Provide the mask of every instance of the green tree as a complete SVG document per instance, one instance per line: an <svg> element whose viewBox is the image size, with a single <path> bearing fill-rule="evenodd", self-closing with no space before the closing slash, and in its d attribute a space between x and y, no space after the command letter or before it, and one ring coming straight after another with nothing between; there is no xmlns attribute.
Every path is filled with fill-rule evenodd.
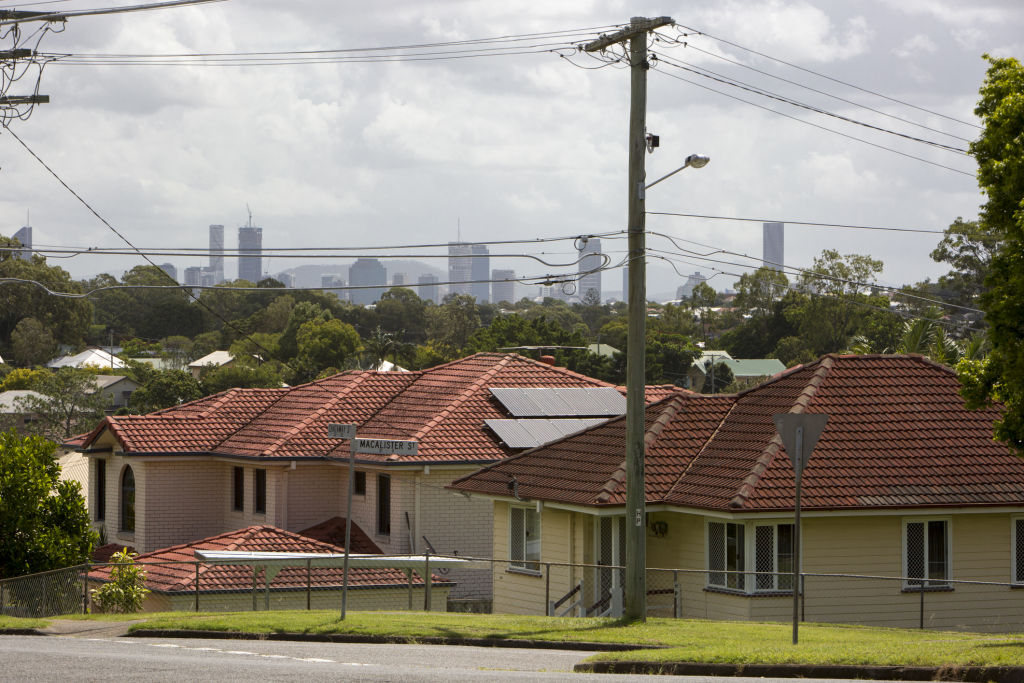
<svg viewBox="0 0 1024 683"><path fill-rule="evenodd" d="M349 359L354 357L362 347L359 335L352 326L334 318L326 320L316 318L305 323L299 328L296 338L298 351L294 361L288 366L292 369L291 384L300 383L309 381L317 377L321 370L329 367L343 368Z"/></svg>
<svg viewBox="0 0 1024 683"><path fill-rule="evenodd" d="M480 319L474 297L467 295L451 295L446 297L443 304L431 310L432 314L429 326L432 338L436 341L437 345L446 349L451 355L455 355L465 346L473 332L480 327Z"/></svg>
<svg viewBox="0 0 1024 683"><path fill-rule="evenodd" d="M375 309L379 321L378 326L385 332L394 334L399 333L398 340L415 344L423 343L426 339L427 319L427 302L423 300L412 290L407 288L395 287L385 292L376 304Z"/></svg>
<svg viewBox="0 0 1024 683"><path fill-rule="evenodd" d="M266 363L261 365L234 364L216 368L204 374L201 381L201 394L206 395L213 394L233 388L275 388L283 386L280 367L277 363Z"/></svg>
<svg viewBox="0 0 1024 683"><path fill-rule="evenodd" d="M21 364L27 366L41 365L55 356L57 349L57 342L41 322L33 317L27 317L18 322L11 335L11 342L14 358Z"/></svg>
<svg viewBox="0 0 1024 683"><path fill-rule="evenodd" d="M934 261L950 265L952 270L938 279L937 287L943 298L962 305L975 306L978 297L984 290L984 280L989 270L992 258L999 244L998 233L983 229L977 221L965 221L959 216L944 232L944 237L930 255Z"/></svg>
<svg viewBox="0 0 1024 683"><path fill-rule="evenodd" d="M157 266L141 265L133 268L124 274L119 282L104 274L89 283L90 289L100 286L132 286L136 288L112 289L97 293L93 298L96 307L95 322L113 333L120 339L135 337L158 339L174 334L195 335L201 330L202 318L197 308L191 304L191 298L185 289L174 287L175 283Z"/></svg>
<svg viewBox="0 0 1024 683"><path fill-rule="evenodd" d="M379 326L364 340L364 355L372 370L378 368L390 356L397 359L397 355L403 350L403 345L400 339L401 331L389 332Z"/></svg>
<svg viewBox="0 0 1024 683"><path fill-rule="evenodd" d="M734 382L734 375L730 367L724 362L719 362L713 365L711 360L705 361L705 369L706 379L701 389L701 393L706 394L714 394L721 393Z"/></svg>
<svg viewBox="0 0 1024 683"><path fill-rule="evenodd" d="M710 328L713 323L713 314L711 309L715 302L716 291L704 282L700 282L693 289L691 296L691 305L693 309L697 311L700 319L701 335L706 344L709 340L711 331Z"/></svg>
<svg viewBox="0 0 1024 683"><path fill-rule="evenodd" d="M333 318L333 314L315 302L300 302L292 308L287 325L278 340L278 358L286 363L298 355L298 339L299 330L303 325L314 320L325 321Z"/></svg>
<svg viewBox="0 0 1024 683"><path fill-rule="evenodd" d="M42 396L29 395L17 398L15 404L19 411L34 414L37 418L28 424L27 429L32 433L59 442L79 433L91 431L104 416L110 398L97 391L94 373L87 370L65 367L41 377L32 388Z"/></svg>
<svg viewBox="0 0 1024 683"><path fill-rule="evenodd" d="M98 611L104 613L133 613L141 610L144 598L150 592L145 586L146 572L134 563L137 553L130 552L126 547L112 556L110 561L112 565L110 579L99 588L91 591L92 602Z"/></svg>
<svg viewBox="0 0 1024 683"><path fill-rule="evenodd" d="M131 412L144 414L201 398L204 395L198 381L189 372L175 369L162 371L149 369L144 376L137 379L142 384L131 396Z"/></svg>
<svg viewBox="0 0 1024 683"><path fill-rule="evenodd" d="M99 538L91 527L84 500L76 482L59 481L59 467L54 457L55 445L37 436L19 437L12 431L0 432L0 539L0 579L74 565L86 561Z"/></svg>
<svg viewBox="0 0 1024 683"><path fill-rule="evenodd" d="M1024 314L1024 66L1016 59L985 56L991 64L980 90L980 97L975 112L984 124L979 138L969 146L978 166L978 182L987 199L980 213L978 226L982 234L993 236L997 244L984 282L986 290L979 298L979 307L985 311L992 349L985 361L963 361L958 367L964 395L969 405L977 407L994 400L1003 400L1005 411L995 428L995 436L1024 454L1024 330L1020 327Z"/></svg>
<svg viewBox="0 0 1024 683"><path fill-rule="evenodd" d="M0 392L12 390L29 390L33 388L36 383L50 376L50 370L40 369L18 368L9 372L1 383L0 381Z"/></svg>

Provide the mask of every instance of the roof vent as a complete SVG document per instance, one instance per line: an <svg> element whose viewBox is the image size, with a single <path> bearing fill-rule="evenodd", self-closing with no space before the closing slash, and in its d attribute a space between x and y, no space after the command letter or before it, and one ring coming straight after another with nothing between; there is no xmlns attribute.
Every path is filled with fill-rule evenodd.
<svg viewBox="0 0 1024 683"><path fill-rule="evenodd" d="M542 355L539 359L540 362L548 365L555 366L555 357L551 355Z"/></svg>

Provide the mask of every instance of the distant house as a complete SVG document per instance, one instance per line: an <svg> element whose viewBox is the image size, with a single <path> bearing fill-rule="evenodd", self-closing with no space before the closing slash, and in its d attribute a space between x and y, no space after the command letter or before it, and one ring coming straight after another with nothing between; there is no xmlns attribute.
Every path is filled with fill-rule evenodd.
<svg viewBox="0 0 1024 683"><path fill-rule="evenodd" d="M3 424L3 428L14 428L16 432L23 435L27 433L27 426L38 417L30 413L24 413L17 400L28 397L45 398L43 394L30 390L9 390L0 393L0 420Z"/></svg>
<svg viewBox="0 0 1024 683"><path fill-rule="evenodd" d="M147 415L109 416L90 433L73 441L91 461L91 515L108 540L133 546L144 552L254 524L267 524L296 532L345 513L349 441L327 438L328 423L356 424L359 437L417 441L418 454L361 454L356 457L352 519L387 553L418 553L431 546L436 553L483 556L491 550L492 504L467 498L444 489L452 480L535 445L584 427L580 420L602 421L623 412L621 390L599 380L511 353L482 353L425 370L409 372L351 371L292 388L234 389ZM490 595L490 574L478 571L463 576L453 568L456 598L487 599ZM566 389L596 392L583 403L578 396L567 402L555 392ZM527 392L541 392L538 403Z"/></svg>
<svg viewBox="0 0 1024 683"><path fill-rule="evenodd" d="M145 599L143 611L179 611L196 609L196 601L201 611L237 611L266 608L263 570L254 575L251 567L215 565L196 563L195 550L224 550L258 552L341 553L343 548L267 525L253 525L238 530L138 555L134 560L146 570L146 586L151 592ZM297 561L295 566L282 569L269 582L269 609L336 609L341 606L342 568L307 567L303 561ZM349 574L348 608L355 610L391 610L422 609L424 602L424 581L415 572L410 579L402 570L385 568L352 568ZM444 612L453 581L435 575L432 579L431 609ZM110 580L111 566L93 569L88 576L89 587L96 588Z"/></svg>
<svg viewBox="0 0 1024 683"><path fill-rule="evenodd" d="M188 364L188 369L196 380L200 379L202 372L209 367L216 368L220 367L231 366L234 362L234 356L228 351L218 350L210 353Z"/></svg>
<svg viewBox="0 0 1024 683"><path fill-rule="evenodd" d="M103 349L92 347L73 355L67 355L56 358L47 363L46 367L53 369L65 367L83 368L90 365L99 368L121 369L126 366L125 362L108 351Z"/></svg>
<svg viewBox="0 0 1024 683"><path fill-rule="evenodd" d="M716 367L722 364L729 368L735 380L752 380L760 378L766 379L786 369L785 365L778 359L733 359L725 351L706 351L694 363L687 372L686 383L686 388L698 393L702 391L705 383L712 372L712 366Z"/></svg>
<svg viewBox="0 0 1024 683"><path fill-rule="evenodd" d="M95 383L98 391L109 398L108 412L113 412L129 405L131 396L140 386L136 381L124 375L95 375Z"/></svg>
<svg viewBox="0 0 1024 683"><path fill-rule="evenodd" d="M700 395L682 391L647 406L646 437L647 567L678 569L680 616L713 619L787 620L792 614L794 473L772 418L780 413L828 414L828 422L803 475L802 571L812 574L805 585L804 620L912 627L1021 630L1024 615L1024 577L1024 460L991 437L1001 409L966 410L954 371L919 356L828 356L812 364L794 367L759 386L735 395ZM511 559L494 567L494 611L544 614L546 591L553 601L582 581L586 607L613 604L623 588L621 570L600 567L625 564L625 419L616 419L493 464L450 485L453 490L494 501L492 557ZM648 569L647 583L673 593L673 576Z"/></svg>

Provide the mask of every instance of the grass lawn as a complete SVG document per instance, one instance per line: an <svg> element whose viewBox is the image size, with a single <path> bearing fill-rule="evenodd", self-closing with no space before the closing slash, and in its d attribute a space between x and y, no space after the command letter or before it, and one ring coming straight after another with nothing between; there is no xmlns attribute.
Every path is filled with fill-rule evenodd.
<svg viewBox="0 0 1024 683"><path fill-rule="evenodd" d="M48 625L48 621L43 619L38 619L22 618L0 615L0 629L17 628L43 628Z"/></svg>
<svg viewBox="0 0 1024 683"><path fill-rule="evenodd" d="M404 637L413 640L424 637L523 639L625 643L665 648L630 652L600 653L592 659L610 659L731 663L787 663L960 666L972 665L985 666L1008 665L1024 666L1024 634L981 634L809 624L801 625L799 646L791 645L791 625L779 623L718 622L694 620L650 619L646 624L626 624L610 619L582 619L529 616L401 612L350 612L345 622L339 621L337 611L285 612L203 613L198 614L168 613L154 615L146 622L131 627L254 632L338 633Z"/></svg>

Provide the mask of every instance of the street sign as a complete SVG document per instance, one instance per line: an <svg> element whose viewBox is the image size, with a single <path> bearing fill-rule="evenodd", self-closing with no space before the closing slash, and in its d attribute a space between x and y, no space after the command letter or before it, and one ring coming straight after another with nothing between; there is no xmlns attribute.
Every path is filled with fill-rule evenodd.
<svg viewBox="0 0 1024 683"><path fill-rule="evenodd" d="M807 414L785 413L772 416L795 471L805 469L812 451L824 429L828 419L826 414Z"/></svg>
<svg viewBox="0 0 1024 683"><path fill-rule="evenodd" d="M346 439L350 440L356 438L357 425L353 424L348 424L328 423L328 438L341 439Z"/></svg>
<svg viewBox="0 0 1024 683"><path fill-rule="evenodd" d="M418 455L418 441L363 438L356 438L353 445L355 453L374 454L381 454L388 455L392 454L407 455Z"/></svg>

